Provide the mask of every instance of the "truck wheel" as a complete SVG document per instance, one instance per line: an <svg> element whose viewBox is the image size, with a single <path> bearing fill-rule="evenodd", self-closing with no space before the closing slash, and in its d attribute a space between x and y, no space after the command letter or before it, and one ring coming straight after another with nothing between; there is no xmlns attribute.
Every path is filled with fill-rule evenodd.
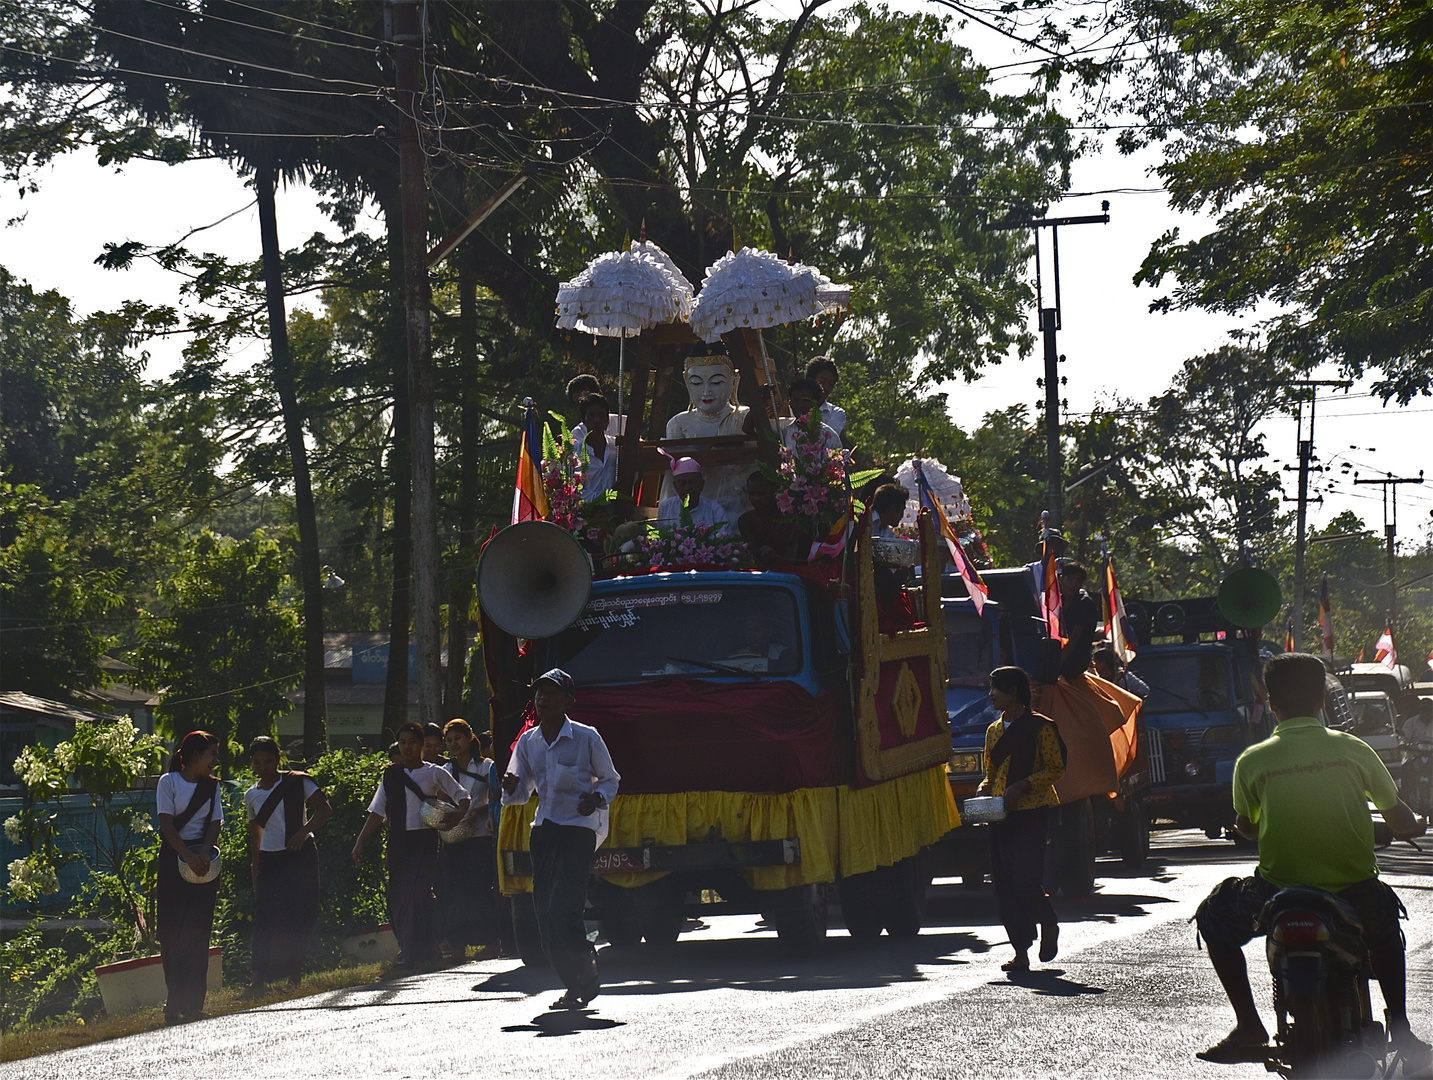
<svg viewBox="0 0 1433 1080"><path fill-rule="evenodd" d="M538 929L532 893L521 893L512 898L512 915L513 933L518 954L524 966L534 968L546 968L550 965L542 946Z"/></svg>
<svg viewBox="0 0 1433 1080"><path fill-rule="evenodd" d="M828 912L826 886L821 883L783 889L778 895L775 913L778 938L787 951L796 956L809 956L818 953L824 946L827 928Z"/></svg>
<svg viewBox="0 0 1433 1080"><path fill-rule="evenodd" d="M926 892L930 877L927 859L923 851L890 867L887 876L889 884L884 897L886 910L885 923L888 934L894 938L909 938L918 936L923 925Z"/></svg>
<svg viewBox="0 0 1433 1080"><path fill-rule="evenodd" d="M601 900L601 924L602 932L612 946L619 948L636 948L642 941L642 926L638 907L631 894L634 890L603 883L600 894Z"/></svg>
<svg viewBox="0 0 1433 1080"><path fill-rule="evenodd" d="M862 940L871 940L879 937L884 927L880 905L880 885L878 872L872 872L852 876L841 880L838 885L839 901L844 922L851 937Z"/></svg>
<svg viewBox="0 0 1433 1080"><path fill-rule="evenodd" d="M602 931L613 946L624 948L636 947L645 939L649 944L657 946L670 945L678 939L683 920L671 890L663 880L634 888L629 888L603 883L601 891Z"/></svg>
<svg viewBox="0 0 1433 1080"><path fill-rule="evenodd" d="M1118 830L1120 853L1124 866L1133 869L1143 866L1147 859L1150 843L1149 817L1141 799L1133 795L1125 800L1125 808L1118 821Z"/></svg>

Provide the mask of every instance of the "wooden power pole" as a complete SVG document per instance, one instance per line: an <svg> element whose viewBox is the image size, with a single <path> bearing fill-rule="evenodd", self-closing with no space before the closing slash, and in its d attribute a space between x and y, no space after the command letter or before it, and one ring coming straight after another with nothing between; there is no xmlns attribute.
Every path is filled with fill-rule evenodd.
<svg viewBox="0 0 1433 1080"><path fill-rule="evenodd" d="M442 699L434 431L434 378L432 366L427 263L427 195L424 155L420 133L425 35L422 0L391 0L391 39L395 52L396 100L402 225L411 447L413 604L420 723L439 723ZM404 663L407 658L390 656L389 663Z"/></svg>

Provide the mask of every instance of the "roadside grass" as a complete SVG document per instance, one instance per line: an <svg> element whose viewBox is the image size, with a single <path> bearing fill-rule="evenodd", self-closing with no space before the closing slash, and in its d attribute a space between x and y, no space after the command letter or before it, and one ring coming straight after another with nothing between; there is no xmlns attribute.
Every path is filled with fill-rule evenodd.
<svg viewBox="0 0 1433 1080"><path fill-rule="evenodd" d="M111 1017L103 1015L88 1021L82 1019L31 1028L18 1032L6 1031L0 1034L0 1061L12 1061L158 1029L164 1026L162 1007L157 1006ZM205 1017L216 1017L244 1011L257 1007L378 981L391 973L391 965L376 963L342 967L304 975L301 986L273 985L260 997L243 997L243 987L226 987L206 995Z"/></svg>

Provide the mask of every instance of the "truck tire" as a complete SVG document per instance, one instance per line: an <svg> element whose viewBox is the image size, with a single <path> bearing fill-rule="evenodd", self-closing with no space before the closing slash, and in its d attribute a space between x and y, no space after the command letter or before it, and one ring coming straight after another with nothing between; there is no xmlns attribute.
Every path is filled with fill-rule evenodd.
<svg viewBox="0 0 1433 1080"><path fill-rule="evenodd" d="M633 888L626 888L602 882L600 895L602 931L612 945L621 948L635 948L645 939L650 946L666 946L676 942L684 921L671 888L664 880Z"/></svg>
<svg viewBox="0 0 1433 1080"><path fill-rule="evenodd" d="M884 871L888 886L884 891L885 924L888 934L893 938L911 938L919 935L923 925L926 893L930 878L927 857L923 851L901 861Z"/></svg>
<svg viewBox="0 0 1433 1080"><path fill-rule="evenodd" d="M1118 817L1118 833L1120 854L1124 866L1133 870L1143 866L1148 857L1150 842L1150 825L1148 812L1139 796L1131 796L1125 800L1125 809Z"/></svg>
<svg viewBox="0 0 1433 1080"><path fill-rule="evenodd" d="M812 884L785 889L778 894L774 913L779 942L791 954L797 956L812 956L824 949L828 917L826 886L822 884Z"/></svg>
<svg viewBox="0 0 1433 1080"><path fill-rule="evenodd" d="M878 872L871 872L844 878L838 884L839 901L844 922L850 936L859 940L873 940L880 936L884 927L880 905L880 885Z"/></svg>
<svg viewBox="0 0 1433 1080"><path fill-rule="evenodd" d="M537 922L532 893L520 893L512 898L512 922L514 939L518 954L524 966L534 968L548 968L550 964L542 947Z"/></svg>

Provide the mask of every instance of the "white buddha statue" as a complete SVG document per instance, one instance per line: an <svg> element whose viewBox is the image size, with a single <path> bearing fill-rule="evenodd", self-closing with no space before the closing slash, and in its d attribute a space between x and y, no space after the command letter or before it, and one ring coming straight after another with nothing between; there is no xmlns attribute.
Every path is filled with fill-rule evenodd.
<svg viewBox="0 0 1433 1080"><path fill-rule="evenodd" d="M665 434L667 439L690 439L741 434L749 411L748 407L736 403L738 374L730 357L723 355L689 356L684 367L683 377L690 403L687 410L674 416L668 421ZM738 517L750 507L745 491L747 476L755 466L728 465L709 467L703 471L707 481L701 498L721 504L733 528ZM670 474L662 482L662 497L672 494Z"/></svg>

